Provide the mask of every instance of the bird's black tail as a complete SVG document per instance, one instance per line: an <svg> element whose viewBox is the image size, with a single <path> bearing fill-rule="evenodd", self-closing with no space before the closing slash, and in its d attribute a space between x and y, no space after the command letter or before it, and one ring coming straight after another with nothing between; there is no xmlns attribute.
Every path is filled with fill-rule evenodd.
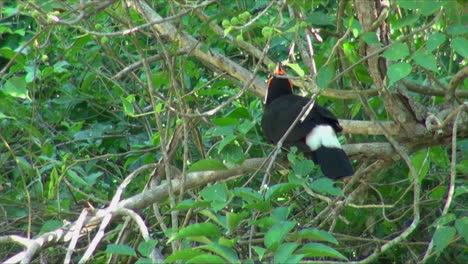
<svg viewBox="0 0 468 264"><path fill-rule="evenodd" d="M353 169L349 160L346 154L342 149L338 148L333 148L321 146L316 150L311 153L312 160L321 167L323 174L328 177L334 179L353 175Z"/></svg>

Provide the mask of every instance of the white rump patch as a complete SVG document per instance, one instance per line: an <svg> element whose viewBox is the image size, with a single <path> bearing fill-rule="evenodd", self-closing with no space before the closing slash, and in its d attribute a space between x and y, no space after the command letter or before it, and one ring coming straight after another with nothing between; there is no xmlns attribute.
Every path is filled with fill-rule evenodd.
<svg viewBox="0 0 468 264"><path fill-rule="evenodd" d="M341 149L341 145L332 127L328 125L319 125L314 127L310 133L306 137L306 143L313 152L322 146L330 148L336 148Z"/></svg>

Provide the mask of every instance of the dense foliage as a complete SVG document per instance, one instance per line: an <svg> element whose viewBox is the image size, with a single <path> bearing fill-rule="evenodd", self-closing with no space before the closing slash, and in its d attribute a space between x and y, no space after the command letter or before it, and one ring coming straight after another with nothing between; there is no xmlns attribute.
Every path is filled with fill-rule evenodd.
<svg viewBox="0 0 468 264"><path fill-rule="evenodd" d="M156 261L198 263L251 263L255 261L329 263L467 263L468 219L467 215L468 87L468 1L359 1L296 0L274 1L53 1L0 1L0 119L0 261L47 262L148 263ZM317 103L326 106L340 118L345 131L340 138L356 169L355 177L335 182L323 177L317 167L295 150L282 150L265 142L259 125L266 80L277 62L283 62L299 93L310 97L318 93Z"/></svg>

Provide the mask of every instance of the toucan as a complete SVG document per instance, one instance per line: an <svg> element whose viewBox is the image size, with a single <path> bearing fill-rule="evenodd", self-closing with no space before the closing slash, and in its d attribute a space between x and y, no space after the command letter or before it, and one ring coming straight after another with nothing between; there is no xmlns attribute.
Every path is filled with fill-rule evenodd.
<svg viewBox="0 0 468 264"><path fill-rule="evenodd" d="M343 150L336 134L343 130L336 117L332 112L314 102L312 109L307 112L305 112L306 116L297 121L295 125L284 140L283 146L288 147L295 146L315 163L319 165L324 175L329 178L336 179L353 175L353 169L349 159ZM265 138L271 143L276 144L282 138L306 105L311 99L294 94L292 81L284 77L285 73L279 64L274 75L270 77L267 83L267 90L265 100L265 105L263 117L261 123Z"/></svg>

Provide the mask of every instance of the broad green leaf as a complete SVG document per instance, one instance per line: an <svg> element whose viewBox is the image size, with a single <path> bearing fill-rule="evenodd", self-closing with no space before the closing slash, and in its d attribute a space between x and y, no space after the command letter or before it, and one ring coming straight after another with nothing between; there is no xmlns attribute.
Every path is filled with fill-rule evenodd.
<svg viewBox="0 0 468 264"><path fill-rule="evenodd" d="M416 52L412 57L412 58L415 62L417 64L429 70L436 72L438 71L437 66L437 64L435 56L429 53L427 53L420 51L421 52Z"/></svg>
<svg viewBox="0 0 468 264"><path fill-rule="evenodd" d="M392 25L392 30L396 31L403 27L411 25L414 25L420 18L420 14L418 13L412 15L406 16L399 20L397 20L397 22Z"/></svg>
<svg viewBox="0 0 468 264"><path fill-rule="evenodd" d="M447 247L455 235L456 231L454 227L440 226L435 232L433 238L436 251L439 254Z"/></svg>
<svg viewBox="0 0 468 264"><path fill-rule="evenodd" d="M362 40L363 39L366 44L371 45L382 45L382 43L380 43L375 33L376 32L369 32L361 36Z"/></svg>
<svg viewBox="0 0 468 264"><path fill-rule="evenodd" d="M289 213L289 211L287 207L278 207L274 209L272 213L272 218L279 222L284 221L286 221Z"/></svg>
<svg viewBox="0 0 468 264"><path fill-rule="evenodd" d="M468 28L466 25L462 24L456 24L452 25L449 25L446 30L447 33L453 35L464 35L468 33Z"/></svg>
<svg viewBox="0 0 468 264"><path fill-rule="evenodd" d="M173 209L176 210L186 210L191 209L208 207L211 205L211 201L195 201L190 199L186 199L188 200L185 200L176 205L177 206Z"/></svg>
<svg viewBox="0 0 468 264"><path fill-rule="evenodd" d="M212 244L200 246L201 250L202 249L208 250L222 257L227 260L228 263L240 263L240 261L238 257L236 252L231 248L226 246L215 243Z"/></svg>
<svg viewBox="0 0 468 264"><path fill-rule="evenodd" d="M225 116L229 118L242 119L248 119L252 117L247 109L248 108L242 107L237 107L237 108Z"/></svg>
<svg viewBox="0 0 468 264"><path fill-rule="evenodd" d="M16 119L16 118L5 115L3 112L0 112L0 120L3 119Z"/></svg>
<svg viewBox="0 0 468 264"><path fill-rule="evenodd" d="M420 1L416 0L398 0L396 1L399 7L406 9L416 9L420 7L421 5Z"/></svg>
<svg viewBox="0 0 468 264"><path fill-rule="evenodd" d="M303 77L305 74L304 70L297 64L295 63L286 63L284 64L288 66L301 77Z"/></svg>
<svg viewBox="0 0 468 264"><path fill-rule="evenodd" d="M282 243L276 251L274 257L274 263L290 263L286 261L291 257L291 256L294 251L298 246L298 244L296 243Z"/></svg>
<svg viewBox="0 0 468 264"><path fill-rule="evenodd" d="M264 243L266 247L270 250L275 251L275 250L282 242L287 234L293 229L297 222L293 221L283 221L272 226L265 235L264 239Z"/></svg>
<svg viewBox="0 0 468 264"><path fill-rule="evenodd" d="M181 239L189 237L202 236L210 237L214 238L215 237L219 237L221 233L219 227L211 223L197 223L188 226L182 229L178 232L170 237L170 238L167 243L169 243L176 239Z"/></svg>
<svg viewBox="0 0 468 264"><path fill-rule="evenodd" d="M320 68L317 74L317 85L322 89L326 89L333 78L334 71L333 71L332 67L328 66Z"/></svg>
<svg viewBox="0 0 468 264"><path fill-rule="evenodd" d="M334 25L336 24L335 17L329 14L327 14L321 11L315 11L308 15L307 17L307 21L312 24L315 25Z"/></svg>
<svg viewBox="0 0 468 264"><path fill-rule="evenodd" d="M430 155L428 155L428 150L426 149L422 149L424 150L420 150L415 154L411 157L411 162L415 170L418 175L418 178L420 182L425 178L429 170L431 161L430 160ZM409 179L413 178L412 177L411 173L409 170L408 175Z"/></svg>
<svg viewBox="0 0 468 264"><path fill-rule="evenodd" d="M464 238L466 244L467 242L468 244L468 217L463 217L461 218L456 220L455 223L455 227L459 234Z"/></svg>
<svg viewBox="0 0 468 264"><path fill-rule="evenodd" d="M237 138L237 135L229 135L225 137L224 138L219 144L217 148L218 150L218 154L222 152L225 146L227 145Z"/></svg>
<svg viewBox="0 0 468 264"><path fill-rule="evenodd" d="M109 254L124 255L136 257L137 255L134 249L129 246L120 244L109 244L106 249L105 252Z"/></svg>
<svg viewBox="0 0 468 264"><path fill-rule="evenodd" d="M192 164L187 171L187 172L204 171L220 170L224 170L228 168L222 163L224 162L214 159L203 159L205 160L200 160Z"/></svg>
<svg viewBox="0 0 468 264"><path fill-rule="evenodd" d="M226 184L222 183L218 183L213 185L205 187L200 193L201 195L206 201L226 201L228 198L228 192Z"/></svg>
<svg viewBox="0 0 468 264"><path fill-rule="evenodd" d="M226 126L237 125L239 124L239 120L235 118L229 117L222 117L220 118L215 118L211 120L215 125L220 126Z"/></svg>
<svg viewBox="0 0 468 264"><path fill-rule="evenodd" d="M140 258L134 263L137 264L152 264L154 263L152 259L146 258Z"/></svg>
<svg viewBox="0 0 468 264"><path fill-rule="evenodd" d="M235 130L235 126L216 126L207 130L206 133L207 135L215 137L220 136L224 136L231 135L233 134Z"/></svg>
<svg viewBox="0 0 468 264"><path fill-rule="evenodd" d="M69 179L75 184L79 185L80 186L89 186L89 183L86 181L73 170L72 169L68 169L70 170L67 170L67 174Z"/></svg>
<svg viewBox="0 0 468 264"><path fill-rule="evenodd" d="M56 63L55 63L53 67L54 67L54 71L58 73L61 73L68 72L68 69L65 67L69 65L70 64L66 61L60 61Z"/></svg>
<svg viewBox="0 0 468 264"><path fill-rule="evenodd" d="M398 60L406 58L409 54L409 50L407 44L403 43L397 43L385 51L382 55L384 57L388 59L389 60Z"/></svg>
<svg viewBox="0 0 468 264"><path fill-rule="evenodd" d="M440 9L443 5L443 3L434 1L422 1L420 6L419 9L422 15L427 16L429 16L433 14Z"/></svg>
<svg viewBox="0 0 468 264"><path fill-rule="evenodd" d="M228 229L230 233L234 233L234 231L236 231L240 223L244 218L248 216L248 213L245 211L241 212L243 213L236 214L238 213L229 212L226 214L226 218Z"/></svg>
<svg viewBox="0 0 468 264"><path fill-rule="evenodd" d="M196 256L200 255L204 253L201 249L195 248L189 248L187 249L183 249L176 252L175 252L167 257L164 261L166 263L175 263L176 261L185 260L185 261L191 259Z"/></svg>
<svg viewBox="0 0 468 264"><path fill-rule="evenodd" d="M451 213L449 213L439 218L436 222L437 226L438 225L444 226L447 225L456 220L456 218L455 214Z"/></svg>
<svg viewBox="0 0 468 264"><path fill-rule="evenodd" d="M426 48L428 52L431 52L438 48L441 44L445 42L446 38L447 37L443 34L439 32L435 32L435 33L429 36L427 41L426 44Z"/></svg>
<svg viewBox="0 0 468 264"><path fill-rule="evenodd" d="M135 112L133 104L135 100L135 95L133 94L131 94L126 97L121 99L124 107L124 111L126 115L130 116L134 116L135 114Z"/></svg>
<svg viewBox="0 0 468 264"><path fill-rule="evenodd" d="M51 231L56 230L56 229L61 227L64 225L63 221L55 220L48 220L46 221L45 221L41 228L40 232L38 233L42 234Z"/></svg>
<svg viewBox="0 0 468 264"><path fill-rule="evenodd" d="M389 86L391 86L398 81L402 79L410 74L412 70L412 68L410 64L403 62L402 62L391 65L388 70L389 82Z"/></svg>
<svg viewBox="0 0 468 264"><path fill-rule="evenodd" d="M259 257L260 262L261 261L266 251L266 249L261 247L256 246L252 246L252 247Z"/></svg>
<svg viewBox="0 0 468 264"><path fill-rule="evenodd" d="M154 249L158 242L157 240L150 239L147 241L142 241L138 246L138 251L142 256L147 257L151 254L152 250Z"/></svg>
<svg viewBox="0 0 468 264"><path fill-rule="evenodd" d="M310 186L311 189L322 194L328 194L334 196L344 196L343 192L340 188L334 187L334 183L331 179L327 178L321 178L312 182Z"/></svg>
<svg viewBox="0 0 468 264"><path fill-rule="evenodd" d="M254 190L250 188L244 187L236 187L233 192L234 195L239 197L245 201L249 203L254 202L262 201L263 200L261 194L257 191Z"/></svg>
<svg viewBox="0 0 468 264"><path fill-rule="evenodd" d="M336 250L330 247L323 244L317 243L308 243L303 247L296 252L299 253L305 254L306 257L330 257L345 260L347 260L347 258L339 252Z"/></svg>
<svg viewBox="0 0 468 264"><path fill-rule="evenodd" d="M202 254L197 256L196 256L188 260L186 263L198 263L202 264L211 263L228 263L225 261L220 257L215 255L209 254Z"/></svg>
<svg viewBox="0 0 468 264"><path fill-rule="evenodd" d="M17 98L30 100L30 99L26 85L26 81L25 81L24 77L17 76L13 76L5 82L4 87L1 91L7 95Z"/></svg>
<svg viewBox="0 0 468 264"><path fill-rule="evenodd" d="M229 201L229 193L225 184L218 183L207 187L203 190L200 193L204 200L212 202L211 207L215 212L219 211L220 209L224 208Z"/></svg>
<svg viewBox="0 0 468 264"><path fill-rule="evenodd" d="M295 239L305 239L310 240L323 241L332 243L336 245L340 244L339 243L335 237L329 233L325 231L316 229L317 228L307 228L309 229L304 229L297 232L291 236Z"/></svg>
<svg viewBox="0 0 468 264"><path fill-rule="evenodd" d="M457 37L452 40L451 43L452 48L459 54L467 59L468 59L468 41L466 38L462 37Z"/></svg>
<svg viewBox="0 0 468 264"><path fill-rule="evenodd" d="M297 186L296 184L288 183L282 183L271 186L268 190L267 189L265 196L265 200L273 200L281 196L285 193L289 192L289 191Z"/></svg>

